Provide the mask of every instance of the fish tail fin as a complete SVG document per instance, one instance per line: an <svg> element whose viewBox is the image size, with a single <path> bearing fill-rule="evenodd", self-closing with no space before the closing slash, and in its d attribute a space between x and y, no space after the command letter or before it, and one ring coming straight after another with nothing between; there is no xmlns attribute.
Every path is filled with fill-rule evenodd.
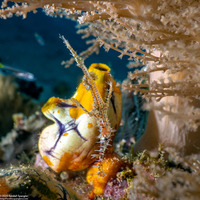
<svg viewBox="0 0 200 200"><path fill-rule="evenodd" d="M4 68L4 66L0 61L0 68Z"/></svg>

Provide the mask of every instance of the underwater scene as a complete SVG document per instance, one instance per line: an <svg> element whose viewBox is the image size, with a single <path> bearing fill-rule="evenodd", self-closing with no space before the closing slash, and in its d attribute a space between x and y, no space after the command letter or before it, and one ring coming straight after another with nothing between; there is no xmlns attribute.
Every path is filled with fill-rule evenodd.
<svg viewBox="0 0 200 200"><path fill-rule="evenodd" d="M0 0L0 9L0 199L47 200L101 200L200 200L200 36L200 0L152 0L139 1L135 0L101 0L97 1L81 0Z"/></svg>

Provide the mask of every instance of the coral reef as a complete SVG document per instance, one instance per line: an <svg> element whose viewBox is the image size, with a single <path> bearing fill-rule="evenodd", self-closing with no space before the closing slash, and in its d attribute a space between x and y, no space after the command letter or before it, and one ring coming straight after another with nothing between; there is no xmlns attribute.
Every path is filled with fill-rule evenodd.
<svg viewBox="0 0 200 200"><path fill-rule="evenodd" d="M13 124L12 115L15 113L23 113L27 116L29 116L37 110L39 110L39 105L30 98L26 96L21 93L20 92L18 85L16 84L11 76L6 76L0 75L0 86L1 90L0 101L0 108L1 112L0 119L0 131L1 137L5 135L7 133L13 128Z"/></svg>
<svg viewBox="0 0 200 200"><path fill-rule="evenodd" d="M199 155L195 155L182 158L177 155L174 149L169 149L168 153L170 153L170 159L166 161L165 156L167 152L160 148L157 153L150 153L146 151L139 154L134 159L133 163L134 171L130 168L126 168L119 172L115 178L109 180L104 190L103 196L96 197L99 199L111 199L115 200L124 199L155 199L153 200L167 199L171 200L175 198L178 199L199 199L200 194L199 191L200 182L199 178L200 170ZM51 199L56 199L59 197L62 199L82 199L86 200L88 194L91 190L91 187L84 180L85 172L74 173L70 172L61 173L60 176L55 176L55 174L48 170L42 171L38 168L22 166L17 167L13 166L6 169L1 169L0 174L0 182L1 186L0 195L24 195L24 198L30 198Z"/></svg>
<svg viewBox="0 0 200 200"><path fill-rule="evenodd" d="M105 190L104 191L104 197L106 198L118 200L125 198L127 196L127 192L126 190L128 186L127 181L125 180L120 181L116 179L112 180L110 180L106 186Z"/></svg>
<svg viewBox="0 0 200 200"><path fill-rule="evenodd" d="M83 34L83 38L87 38L92 47L81 53L82 59L73 51L68 42L63 40L75 58L63 63L66 67L76 61L85 74L85 79L81 82L85 84L84 90L91 92L91 99L95 105L94 110L85 108L76 96L70 100L51 99L44 108L45 114L56 123L43 131L47 134L51 127L53 134L60 131L63 135L65 131L64 118L57 120L57 116L65 115L69 110L69 105L87 115L93 123L98 125L99 131L100 152L99 161L95 164L97 169L91 168L88 173L88 182L92 182L94 187L93 194L102 195L105 187L105 198L117 199L123 196L132 199L199 199L199 157L194 155L189 157L186 155L198 154L200 150L199 96L200 90L199 80L200 74L199 68L200 62L200 40L199 36L200 28L200 0L190 0L152 0L141 1L137 0L102 0L98 1L80 0L73 1L69 0L13 0L14 4L7 4L9 0L4 0L0 12L2 18L10 18L14 14L25 17L29 11L36 12L36 8L43 8L48 16L69 17L76 20L80 23L78 33ZM114 49L120 53L119 57L127 56L131 60L129 67L141 66L146 65L141 69L130 73L129 78L132 82L123 81L122 91L139 93L146 102L145 108L150 111L145 132L134 147L134 152L139 155L132 162L134 170L125 178L112 176L113 180L108 181L107 176L111 171L114 160L107 163L106 159L109 154L109 147L113 140L112 135L113 131L112 122L109 116L110 101L114 87L112 81L108 83L107 99L102 100L94 83L96 78L96 74L89 74L82 61L94 52L98 53L100 46L104 46L105 50ZM170 160L177 151L184 157L182 161L174 161ZM164 148L173 146L174 150L164 154L158 147L161 143ZM106 174L101 187L101 181L104 177L98 174L101 167L106 171L106 165L109 170ZM50 159L45 157L46 161L50 166L54 165ZM61 115L52 112L57 111L60 103ZM123 183L124 187L115 187L119 183ZM126 187L127 194L121 194ZM113 190L118 192L115 197L113 194ZM83 143L85 138L78 137ZM144 149L151 151L147 155ZM95 173L90 180L90 173ZM99 179L100 185L94 181ZM120 174L126 173L125 168ZM54 142L50 150L54 149ZM90 159L89 164L95 161Z"/></svg>
<svg viewBox="0 0 200 200"><path fill-rule="evenodd" d="M48 15L52 16L69 17L78 21L84 25L79 27L79 33L83 34L83 38L96 37L88 42L92 44L90 48L81 54L85 60L91 53L98 52L99 45L103 45L106 50L113 49L119 52L121 57L128 56L130 60L135 59L128 67L132 67L145 64L146 68L129 74L130 79L138 79L138 84L122 84L123 90L139 92L150 102L146 108L151 109L146 133L135 148L136 153L142 151L143 149L156 150L160 142L166 146L176 147L182 154L191 154L199 151L199 146L195 141L199 141L199 110L198 106L199 102L199 56L199 19L200 7L199 1L192 0L188 1L184 0L177 1L171 0L167 2L163 0L145 1L132 0L132 1L109 0L105 1L78 1L63 0L55 1L51 0L47 1L33 0L13 0L13 2L21 2L22 4L17 3L9 7L6 0L2 4L2 8L0 12L0 17L5 18L10 17L15 13L24 17L31 11L35 12L37 8L42 7ZM191 138L191 144L186 143L187 137ZM184 111L180 108L182 103L184 103ZM157 138L155 142L148 138ZM163 129L169 134L162 134ZM160 113L164 116L161 121ZM71 64L73 60L64 64ZM174 116L179 119L173 121Z"/></svg>
<svg viewBox="0 0 200 200"><path fill-rule="evenodd" d="M200 166L199 161L199 155L195 155L182 158L176 155L175 151L171 149L170 152L171 157L170 161L165 160L163 156L163 150L158 154L150 154L146 152L136 159L134 165L137 175L129 184L128 195L129 198L134 200L139 199L170 199L168 200L177 199L199 199L200 196L199 189L200 184L199 173Z"/></svg>
<svg viewBox="0 0 200 200"><path fill-rule="evenodd" d="M34 160L35 159L35 155L34 154L38 151L36 146L38 139L38 134L45 125L47 121L43 116L41 112L37 112L28 117L21 113L14 114L13 117L14 125L13 129L9 132L3 137L1 138L0 147L0 160L2 163L2 165L8 164L19 162L28 164Z"/></svg>

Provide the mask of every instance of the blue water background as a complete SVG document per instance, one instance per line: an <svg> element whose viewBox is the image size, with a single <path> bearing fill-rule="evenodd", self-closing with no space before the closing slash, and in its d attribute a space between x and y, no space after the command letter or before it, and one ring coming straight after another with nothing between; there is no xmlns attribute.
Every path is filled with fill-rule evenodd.
<svg viewBox="0 0 200 200"><path fill-rule="evenodd" d="M38 86L42 86L44 90L40 96L40 101L45 101L52 96L57 96L63 98L69 98L75 91L77 86L80 81L83 74L81 70L74 65L66 69L61 64L62 60L67 60L71 58L70 52L66 48L59 36L59 34L65 36L75 50L79 53L87 49L86 40L82 40L80 35L76 34L77 29L74 27L78 24L71 20L63 18L57 18L46 16L42 10L40 10L35 14L29 12L26 19L22 19L22 17L13 17L6 20L0 18L0 56L2 63L6 64L12 67L24 70L32 73L36 76ZM94 54L85 61L86 66L89 67L93 62L104 63L110 66L112 74L116 80L120 82L127 77L127 72L129 71L126 66L128 62L127 57L120 59L118 57L120 53L110 50L107 54L102 47L99 55ZM59 95L52 89L60 83L64 83L67 88L66 94ZM43 46L39 44L34 35L35 33L39 34L44 39L45 45Z"/></svg>

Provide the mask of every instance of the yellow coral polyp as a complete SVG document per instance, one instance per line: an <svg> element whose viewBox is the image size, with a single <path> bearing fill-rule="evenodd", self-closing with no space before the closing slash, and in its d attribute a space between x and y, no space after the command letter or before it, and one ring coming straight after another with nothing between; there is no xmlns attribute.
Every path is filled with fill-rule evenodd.
<svg viewBox="0 0 200 200"><path fill-rule="evenodd" d="M79 86L72 99L61 99L54 97L50 98L47 103L43 106L42 111L46 117L55 122L51 125L46 127L42 132L39 139L39 150L41 155L45 161L54 171L59 172L65 170L79 171L89 167L96 159L96 157L91 155L96 155L99 148L99 128L97 124L97 118L88 113L96 109L94 106L95 105L93 95L91 91L90 86L87 82L87 80L84 76ZM109 103L107 115L110 122L111 127L116 131L120 124L122 108L122 99L120 90L110 73L110 68L104 64L92 64L88 70L94 80L94 84L98 91L102 99L106 102L109 88L109 83L112 83L112 96ZM74 99L82 106L78 106L73 99Z"/></svg>

